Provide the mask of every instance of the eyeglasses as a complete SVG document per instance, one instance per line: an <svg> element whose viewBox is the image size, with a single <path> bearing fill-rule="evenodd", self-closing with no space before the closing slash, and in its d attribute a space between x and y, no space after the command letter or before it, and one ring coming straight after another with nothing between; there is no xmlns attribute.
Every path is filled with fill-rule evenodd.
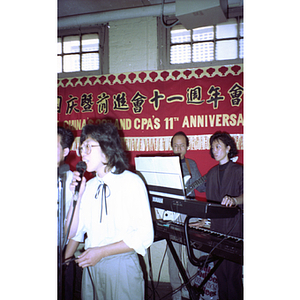
<svg viewBox="0 0 300 300"><path fill-rule="evenodd" d="M80 156L81 156L84 151L88 156L91 153L92 147L100 147L100 145L94 145L86 144L82 144L77 150L77 155Z"/></svg>

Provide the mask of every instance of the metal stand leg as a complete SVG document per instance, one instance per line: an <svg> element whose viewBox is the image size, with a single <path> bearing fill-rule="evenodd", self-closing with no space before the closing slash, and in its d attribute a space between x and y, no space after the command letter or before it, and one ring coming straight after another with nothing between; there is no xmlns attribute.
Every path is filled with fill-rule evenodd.
<svg viewBox="0 0 300 300"><path fill-rule="evenodd" d="M166 239L168 246L170 250L175 261L179 271L186 286L188 291L189 291L190 299L193 300L198 300L200 295L198 291L190 284L189 279L183 266L176 252L172 243L169 239Z"/></svg>
<svg viewBox="0 0 300 300"><path fill-rule="evenodd" d="M223 261L224 260L223 258L219 258L217 261L217 262L214 266L206 276L198 287L197 290L200 291L200 294L204 294L203 286L204 288L204 286L216 270Z"/></svg>
<svg viewBox="0 0 300 300"><path fill-rule="evenodd" d="M66 175L64 174L58 177L58 203L57 201L58 207L57 225L58 233L58 292L58 300L62 300L63 298L63 269L62 265L63 259L63 253L64 247L63 243L64 237L63 230L63 226L65 211L65 201L64 188L66 179Z"/></svg>

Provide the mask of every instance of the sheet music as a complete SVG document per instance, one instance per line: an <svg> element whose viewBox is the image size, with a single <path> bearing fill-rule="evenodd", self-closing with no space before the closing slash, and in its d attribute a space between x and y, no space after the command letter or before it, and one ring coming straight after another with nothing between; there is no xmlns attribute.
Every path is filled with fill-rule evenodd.
<svg viewBox="0 0 300 300"><path fill-rule="evenodd" d="M156 202L165 197L169 197L174 199L185 200L185 191L180 163L180 156L154 156L152 157L136 157L135 159L136 169L137 171L145 181L145 182L148 187L149 194L155 195ZM174 221L178 218L180 214L173 212L160 209L156 208L155 210L157 219L170 220Z"/></svg>
<svg viewBox="0 0 300 300"><path fill-rule="evenodd" d="M170 156L166 157L160 156L156 156L152 157L136 157L135 159L136 169L144 178L148 186L153 186L162 187L174 189L182 191L182 195L185 195L185 191L183 182L179 156Z"/></svg>

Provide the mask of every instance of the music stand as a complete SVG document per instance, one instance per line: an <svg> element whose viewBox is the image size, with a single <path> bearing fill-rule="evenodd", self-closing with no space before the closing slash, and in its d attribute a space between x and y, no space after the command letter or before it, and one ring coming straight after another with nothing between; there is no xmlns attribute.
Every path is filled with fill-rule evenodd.
<svg viewBox="0 0 300 300"><path fill-rule="evenodd" d="M144 180L148 188L148 191L153 201L160 201L161 197L166 197L186 201L185 190L179 156L150 156L148 157L135 157L135 163L137 172ZM180 273L189 293L191 299L194 300L199 299L200 291L194 288L191 284L184 268L180 260L170 239L166 238L167 244L171 252ZM179 213L168 211L168 215L175 219L178 217ZM161 218L159 209L156 208L156 216Z"/></svg>

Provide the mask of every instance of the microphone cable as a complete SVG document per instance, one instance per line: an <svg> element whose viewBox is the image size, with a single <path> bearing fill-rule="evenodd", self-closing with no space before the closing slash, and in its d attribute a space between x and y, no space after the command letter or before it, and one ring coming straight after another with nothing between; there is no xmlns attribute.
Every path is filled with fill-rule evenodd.
<svg viewBox="0 0 300 300"><path fill-rule="evenodd" d="M97 296L94 282L93 281L92 276L90 271L90 267L87 267L87 270L92 284L93 290L93 300L97 300ZM63 263L62 265L68 264L69 263L79 258L77 257L72 257L74 256L67 258L66 259Z"/></svg>
<svg viewBox="0 0 300 300"><path fill-rule="evenodd" d="M161 300L165 299L169 299L170 296L176 293L181 290L183 290L181 289L187 285L187 284L192 282L194 278L195 279L197 277L198 273L197 271L193 276L190 277L188 282L186 283L182 283L179 287L165 295L161 298L159 299Z"/></svg>
<svg viewBox="0 0 300 300"><path fill-rule="evenodd" d="M97 300L97 298L96 289L91 275L90 268L91 267L87 267L88 273L92 284L93 290L93 300Z"/></svg>

